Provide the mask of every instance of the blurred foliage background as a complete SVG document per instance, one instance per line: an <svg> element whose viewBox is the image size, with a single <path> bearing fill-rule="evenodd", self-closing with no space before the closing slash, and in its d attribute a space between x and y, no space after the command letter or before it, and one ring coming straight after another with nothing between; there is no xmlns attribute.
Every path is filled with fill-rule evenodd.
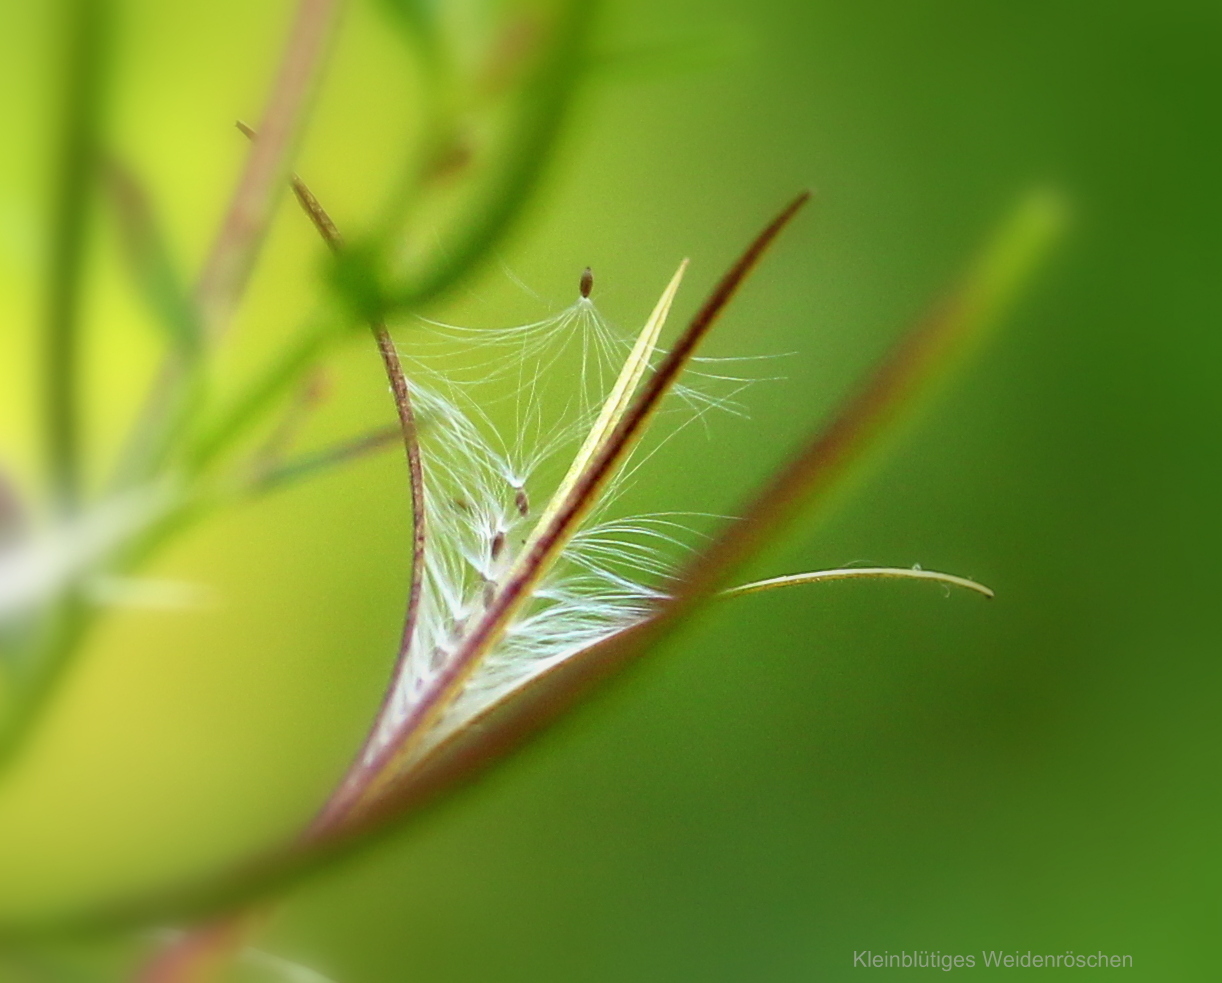
<svg viewBox="0 0 1222 983"><path fill-rule="evenodd" d="M731 512L939 290L1018 194L1036 182L1062 189L1073 207L1073 233L999 340L857 480L832 513L805 523L751 571L763 575L857 562L923 566L974 576L998 591L995 603L910 583L844 583L725 603L507 766L352 863L298 886L266 933L266 946L342 980L836 980L850 977L853 950L1131 952L1136 979L1213 979L1219 907L1219 432L1222 14L1216 3L712 0L611 0L596 24L598 59L537 202L485 273L433 313L456 324L501 325L536 319L571 302L582 266L595 267L599 307L619 325L638 326L680 257L694 260L678 313L686 313L764 218L801 186L816 186L819 199L741 296L710 345L714 355L786 354L747 395L751 419L717 418L678 437L628 494L627 508ZM401 460L392 452L195 529L157 562L157 572L209 586L219 601L197 610L110 617L0 795L0 913L44 911L206 869L292 832L325 796L363 735L393 656L407 574L408 519ZM175 4L128 0L120 8L108 133L154 194L179 257L197 267L246 149L231 123L258 115L292 9L288 2ZM0 15L0 441L7 464L32 493L38 468L35 372L56 66L53 5L5 4ZM412 133L418 91L403 42L376 3L352 2L297 167L345 229L371 225ZM112 229L99 222L89 280L89 451L97 462L112 454L156 358L158 334L114 258ZM322 245L286 201L235 332L234 372L248 371L318 301ZM363 339L335 361L332 397L308 439L315 443L393 418L375 352Z"/></svg>

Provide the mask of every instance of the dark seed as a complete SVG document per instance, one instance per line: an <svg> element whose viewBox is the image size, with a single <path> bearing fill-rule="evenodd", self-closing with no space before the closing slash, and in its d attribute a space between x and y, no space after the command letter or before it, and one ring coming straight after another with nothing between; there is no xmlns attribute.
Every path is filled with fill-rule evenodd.
<svg viewBox="0 0 1222 983"><path fill-rule="evenodd" d="M588 299L592 291L593 283L593 274L591 268L587 267L582 274L580 282L580 289L581 297Z"/></svg>

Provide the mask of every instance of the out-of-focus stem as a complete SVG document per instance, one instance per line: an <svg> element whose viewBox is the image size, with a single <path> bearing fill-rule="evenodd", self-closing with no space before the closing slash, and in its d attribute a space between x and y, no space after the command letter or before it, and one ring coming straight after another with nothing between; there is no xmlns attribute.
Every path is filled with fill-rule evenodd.
<svg viewBox="0 0 1222 983"><path fill-rule="evenodd" d="M261 494L273 491L344 463L362 458L401 442L401 427L393 425L388 425L359 436L316 451L282 461L259 475L245 490L248 494Z"/></svg>
<svg viewBox="0 0 1222 983"><path fill-rule="evenodd" d="M62 515L76 511L80 493L79 326L92 171L97 158L101 110L105 83L108 10L106 0L68 0L63 4L66 27L66 82L55 199L45 330L45 416L49 484L55 506Z"/></svg>
<svg viewBox="0 0 1222 983"><path fill-rule="evenodd" d="M236 958L261 920L259 912L226 918L204 926L197 927L164 949L140 969L135 978L135 983L212 983Z"/></svg>
<svg viewBox="0 0 1222 983"><path fill-rule="evenodd" d="M194 290L195 316L204 344L222 335L243 294L273 216L274 209L339 20L343 0L300 0L282 61L265 109L262 125L264 137L254 143ZM183 431L199 405L198 373L185 368L177 351L166 359L153 382L133 429L127 455L148 467L159 465L162 450ZM314 359L324 347L318 332L308 331L289 356L305 351L305 357L287 360L293 370ZM233 432L225 430L219 436L226 438ZM137 469L136 478L148 477ZM283 372L275 381L284 382Z"/></svg>
<svg viewBox="0 0 1222 983"><path fill-rule="evenodd" d="M141 484L161 469L181 424L196 408L203 393L203 336L195 303L175 267L166 238L159 227L152 204L136 176L117 160L111 159L104 168L106 184L115 207L131 271L163 329L171 348L146 404L128 433L110 481L111 488L121 490Z"/></svg>
<svg viewBox="0 0 1222 983"><path fill-rule="evenodd" d="M290 163L339 18L342 0L301 0L284 56L251 151L197 285L196 296L206 333L213 338L222 333L244 290L271 221L274 207L289 169Z"/></svg>
<svg viewBox="0 0 1222 983"><path fill-rule="evenodd" d="M511 141L498 156L498 163L485 190L456 227L458 235L436 254L436 261L408 281L388 286L386 294L376 297L377 304L391 310L417 310L446 293L482 262L516 222L546 171L553 150L577 96L579 79L589 63L589 40L601 6L598 0L563 0L555 20L543 27L537 59L531 66L516 98L519 106ZM363 266L353 271L341 265L341 280L348 272L356 273L356 282L345 282L357 297L371 286L359 280L377 272ZM399 191L398 210L406 208L406 201Z"/></svg>
<svg viewBox="0 0 1222 983"><path fill-rule="evenodd" d="M344 337L346 326L326 319L321 319L304 328L211 424L202 428L182 454L184 467L189 475L196 475L209 466L232 445L233 441L280 399Z"/></svg>

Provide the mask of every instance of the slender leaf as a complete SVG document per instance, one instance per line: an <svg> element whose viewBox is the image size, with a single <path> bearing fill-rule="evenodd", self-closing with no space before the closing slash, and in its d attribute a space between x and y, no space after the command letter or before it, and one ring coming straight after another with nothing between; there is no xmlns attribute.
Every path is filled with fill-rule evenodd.
<svg viewBox="0 0 1222 983"><path fill-rule="evenodd" d="M45 328L46 418L49 478L54 502L61 514L76 510L80 492L79 336L89 203L100 132L109 30L109 6L106 0L64 0L66 85L59 154Z"/></svg>
<svg viewBox="0 0 1222 983"><path fill-rule="evenodd" d="M775 577L740 585L721 591L718 597L729 598L786 588L839 580L862 579L900 579L923 580L972 590L990 599L994 597L994 593L990 588L970 579L950 574L916 568L857 567L822 570Z"/></svg>
<svg viewBox="0 0 1222 983"><path fill-rule="evenodd" d="M107 185L118 214L126 253L135 279L171 344L180 354L184 363L194 361L203 349L201 325L195 306L183 281L180 277L145 191L131 172L116 161L111 161L106 168Z"/></svg>

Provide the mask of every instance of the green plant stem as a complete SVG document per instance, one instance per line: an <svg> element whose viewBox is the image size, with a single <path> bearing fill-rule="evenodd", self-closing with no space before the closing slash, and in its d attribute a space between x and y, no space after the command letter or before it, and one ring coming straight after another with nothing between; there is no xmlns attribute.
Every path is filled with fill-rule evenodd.
<svg viewBox="0 0 1222 983"><path fill-rule="evenodd" d="M146 482L163 467L174 435L198 407L203 396L204 339L196 305L177 270L147 194L133 173L115 159L105 164L106 185L118 216L125 254L133 276L151 310L160 323L170 350L141 412L130 429L109 485L115 491L122 491Z"/></svg>
<svg viewBox="0 0 1222 983"><path fill-rule="evenodd" d="M45 330L46 426L49 483L56 510L63 515L72 514L79 506L80 490L79 375L80 319L92 174L97 156L106 67L108 8L104 0L64 0L66 85L55 201Z"/></svg>
<svg viewBox="0 0 1222 983"><path fill-rule="evenodd" d="M196 477L210 466L272 406L327 354L339 343L352 337L347 323L329 319L321 319L306 327L296 337L220 415L218 419L206 426L192 439L183 459L186 476Z"/></svg>
<svg viewBox="0 0 1222 983"><path fill-rule="evenodd" d="M277 490L344 463L361 458L388 448L401 441L401 427L388 425L351 439L279 463L259 475L247 490L249 494L258 495Z"/></svg>
<svg viewBox="0 0 1222 983"><path fill-rule="evenodd" d="M282 60L264 111L262 126L265 135L251 149L195 288L193 320L202 342L214 342L225 330L241 298L256 263L316 89L340 18L342 0L300 0ZM169 447L195 424L197 415L205 404L201 358L183 359L178 351L168 357L154 380L134 426L127 457L137 463L122 476L131 480L146 480L164 461Z"/></svg>
<svg viewBox="0 0 1222 983"><path fill-rule="evenodd" d="M473 221L461 225L472 230L445 251L442 261L396 299L395 306L417 308L436 299L481 262L495 244L505 236L521 212L520 203L529 199L543 176L578 89L577 81L588 65L590 29L597 15L597 4L588 1L565 3L542 58L519 95L521 113L505 163L499 168L487 200L474 210Z"/></svg>
<svg viewBox="0 0 1222 983"><path fill-rule="evenodd" d="M446 135L452 132L453 119L451 94L455 84L453 60L443 44L436 23L425 15L402 17L408 7L420 11L416 4L391 4L405 28L415 54L422 88L420 138L415 153L404 162L398 181L378 211L378 222L370 237L375 241L391 242L407 224L414 205L419 201L434 169Z"/></svg>
<svg viewBox="0 0 1222 983"><path fill-rule="evenodd" d="M146 190L133 172L119 160L112 158L101 164L104 183L118 220L123 249L133 277L164 332L169 346L189 362L202 355L203 335L197 311L174 263L166 237L158 222Z"/></svg>
<svg viewBox="0 0 1222 983"><path fill-rule="evenodd" d="M67 518L79 510L81 491L80 387L79 364L81 308L87 245L88 217L100 136L109 27L109 8L105 0L67 0L64 4L66 73L50 263L45 330L45 410L48 480L53 506L60 517ZM64 669L79 638L81 600L71 589L52 604L44 622L45 653L38 654L37 665L12 680L19 691L0 730L0 769Z"/></svg>
<svg viewBox="0 0 1222 983"><path fill-rule="evenodd" d="M415 276L398 283L381 284L378 259L385 248L386 230L371 243L359 243L336 267L340 289L370 318L403 311L416 311L436 301L477 268L510 231L543 178L577 94L580 82L590 64L590 40L600 5L596 0L568 0L560 5L559 12L517 96L518 111L511 138L485 188L455 226L459 237L446 243L436 262ZM401 212L410 196L399 190L395 205ZM417 182L428 172L427 166L416 171Z"/></svg>

